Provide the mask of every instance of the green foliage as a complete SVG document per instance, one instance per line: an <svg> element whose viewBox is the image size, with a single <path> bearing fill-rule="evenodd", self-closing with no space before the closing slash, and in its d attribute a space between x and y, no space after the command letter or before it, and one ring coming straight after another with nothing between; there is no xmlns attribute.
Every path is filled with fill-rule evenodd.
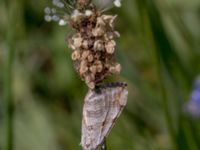
<svg viewBox="0 0 200 150"><path fill-rule="evenodd" d="M122 74L112 80L121 81L126 81L129 86L129 97L127 106L107 140L109 150L196 150L200 150L200 122L192 118L183 112L184 103L188 100L191 89L192 82L200 71L200 10L200 1L196 0L185 1L177 0L124 0L122 3L122 8L114 8L106 13L117 13L116 29L121 32L121 37L118 41L117 56L118 61L122 64ZM65 41L66 37L72 32L67 26L61 27L54 23L48 23L44 21L44 8L48 5L48 1L29 1L21 0L17 2L11 1L0 1L0 77L0 149L5 149L7 141L7 125L6 111L7 101L5 96L12 94L12 98L15 109L12 123L14 132L13 138L15 150L77 150L81 149L80 145L82 108L83 101L87 88L83 82L82 83L73 68L71 57L71 51L67 46ZM11 70L8 70L8 63L11 63ZM13 51L9 57L9 48ZM11 87L12 93L7 93ZM7 94L4 96L3 91Z"/></svg>

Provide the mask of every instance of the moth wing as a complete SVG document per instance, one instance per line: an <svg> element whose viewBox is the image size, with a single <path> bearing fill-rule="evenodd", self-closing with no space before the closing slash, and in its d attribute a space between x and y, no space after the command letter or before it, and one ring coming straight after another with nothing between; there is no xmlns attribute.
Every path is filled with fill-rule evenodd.
<svg viewBox="0 0 200 150"><path fill-rule="evenodd" d="M96 150L101 142L101 134L103 126L103 123L106 117L107 113L108 104L105 100L105 95L101 93L98 93L92 90L89 90L88 94L86 95L85 102L83 108L83 113L82 128L82 132L81 145L83 146L84 150Z"/></svg>
<svg viewBox="0 0 200 150"><path fill-rule="evenodd" d="M127 87L123 86L122 87L118 86L120 87L108 88L107 88L105 92L106 92L106 101L110 102L109 103L109 109L108 109L106 118L104 124L101 137L103 138L102 141L107 137L110 132L116 121L119 117L123 109L127 102L127 100L128 92Z"/></svg>

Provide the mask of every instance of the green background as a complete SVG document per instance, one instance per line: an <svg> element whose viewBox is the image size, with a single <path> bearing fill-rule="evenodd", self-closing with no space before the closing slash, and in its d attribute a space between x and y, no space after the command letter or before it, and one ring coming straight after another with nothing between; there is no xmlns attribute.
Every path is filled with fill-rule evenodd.
<svg viewBox="0 0 200 150"><path fill-rule="evenodd" d="M118 15L115 28L120 32L121 36L117 41L117 48L116 53L117 61L122 64L122 74L111 79L114 81L124 81L128 83L129 95L127 105L108 138L107 141L108 150L200 150L200 122L189 115L183 112L184 104L188 101L192 86L192 83L200 71L200 0L123 0L121 8L115 8L105 13ZM0 3L0 150L80 150L81 123L83 99L87 91L86 85L81 81L74 70L71 58L71 51L67 46L65 41L67 36L73 31L67 26L58 26L57 23L48 23L44 21L44 7L51 5L51 1L43 0L1 0Z"/></svg>

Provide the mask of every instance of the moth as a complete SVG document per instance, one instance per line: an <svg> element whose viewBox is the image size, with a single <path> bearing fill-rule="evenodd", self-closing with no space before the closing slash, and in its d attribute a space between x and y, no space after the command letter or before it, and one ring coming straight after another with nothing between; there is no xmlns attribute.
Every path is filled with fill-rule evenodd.
<svg viewBox="0 0 200 150"><path fill-rule="evenodd" d="M122 111L127 102L128 91L127 88L127 84L123 83L111 83L94 90L89 90L86 96L84 101L83 112L82 127L82 131L81 144L84 150L97 150L99 146L103 144L105 139L108 135Z"/></svg>

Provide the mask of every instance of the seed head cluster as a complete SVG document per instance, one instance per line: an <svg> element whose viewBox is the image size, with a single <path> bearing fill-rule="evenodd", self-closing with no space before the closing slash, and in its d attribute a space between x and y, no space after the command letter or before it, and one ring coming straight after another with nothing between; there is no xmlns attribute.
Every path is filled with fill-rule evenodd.
<svg viewBox="0 0 200 150"><path fill-rule="evenodd" d="M76 71L77 71L81 78L87 85L90 89L94 89L98 84L100 82L107 76L112 74L116 74L120 73L121 69L121 65L115 62L114 58L116 43L114 39L120 36L118 32L114 30L114 22L117 16L109 15L105 15L95 9L94 6L89 9L82 12L78 10L74 10L68 22L75 31L76 32L68 37L67 42L68 40L68 45L73 51L71 57L74 62Z"/></svg>

